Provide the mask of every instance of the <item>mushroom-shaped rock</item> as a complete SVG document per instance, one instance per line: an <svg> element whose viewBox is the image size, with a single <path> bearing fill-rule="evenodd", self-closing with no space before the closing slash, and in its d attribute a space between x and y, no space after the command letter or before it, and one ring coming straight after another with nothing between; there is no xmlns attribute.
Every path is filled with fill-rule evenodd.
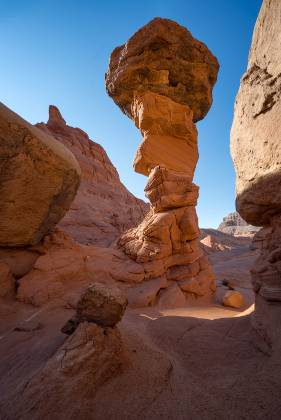
<svg viewBox="0 0 281 420"><path fill-rule="evenodd" d="M155 18L139 30L123 45L115 49L111 56L109 69L106 75L106 85L108 93L128 117L132 115L131 106L135 93L150 91L170 98L176 102L190 107L193 112L194 121L201 120L207 114L212 102L212 89L217 77L219 65L217 60L203 43L195 39L186 28L169 19Z"/></svg>
<svg viewBox="0 0 281 420"><path fill-rule="evenodd" d="M134 162L135 171L149 177L145 192L152 205L151 210L140 225L123 233L117 244L126 255L144 267L145 279L151 281L165 275L170 280L189 280L190 266L197 266L196 289L198 296L213 295L214 289L214 275L207 262L206 270L199 266L203 253L199 245L199 228L195 207L198 196L198 187L192 183L198 157L197 130L195 123L206 115L212 103L212 89L216 79L219 66L217 60L203 43L194 39L187 29L168 19L156 18L143 27L130 38L125 45L117 48L112 53L106 79L107 92L126 115L130 117L141 132L143 140L138 148ZM170 296L180 305L185 304L188 291L180 288L175 283L159 295L158 303L170 306Z"/></svg>
<svg viewBox="0 0 281 420"><path fill-rule="evenodd" d="M69 208L74 198L80 183L80 167L72 153L52 137L27 122L0 103L0 194L1 198L0 211L0 246L23 246L37 244L62 218Z"/></svg>
<svg viewBox="0 0 281 420"><path fill-rule="evenodd" d="M87 289L83 294L78 302L76 318L78 322L86 321L89 322L93 322L104 327L113 327L121 320L128 303L127 299L116 286L99 283L95 283L90 286Z"/></svg>

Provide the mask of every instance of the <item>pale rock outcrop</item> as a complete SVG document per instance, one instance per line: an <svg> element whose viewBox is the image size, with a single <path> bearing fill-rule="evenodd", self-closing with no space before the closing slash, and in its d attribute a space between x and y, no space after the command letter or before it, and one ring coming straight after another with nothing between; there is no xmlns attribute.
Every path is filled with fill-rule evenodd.
<svg viewBox="0 0 281 420"><path fill-rule="evenodd" d="M280 318L281 314L281 249L280 245L281 233L281 191L280 187L281 179L281 144L280 139L281 125L280 121L281 109L281 61L280 56L281 34L281 2L277 0L264 0L255 26L247 71L242 79L235 106L234 120L231 132L231 151L236 171L237 209L243 218L249 223L265 227L258 234L261 253L252 271L252 277L256 298L256 309L254 319L255 327L271 349L281 344Z"/></svg>
<svg viewBox="0 0 281 420"><path fill-rule="evenodd" d="M257 232L261 229L260 228L255 226L250 225L243 219L242 218L238 212L232 212L223 218L223 220L220 224L218 228L218 230L224 233L229 234L236 236L252 236Z"/></svg>
<svg viewBox="0 0 281 420"><path fill-rule="evenodd" d="M62 218L68 210L74 198L80 183L80 168L72 153L52 137L27 122L0 103L0 152L1 160L0 193L1 198L0 211L0 247L13 247L33 245L38 243Z"/></svg>
<svg viewBox="0 0 281 420"><path fill-rule="evenodd" d="M160 306L165 302L170 306L173 300L183 306L187 298L211 296L215 290L214 275L200 247L198 222L195 207L198 196L198 187L192 183L194 173L198 158L197 130L194 122L204 118L212 104L212 89L216 79L219 65L216 59L204 44L194 39L185 28L172 21L166 19L156 18L143 27L130 38L125 45L117 48L112 53L106 78L106 87L108 93L125 114L133 120L142 133L143 140L137 151L134 162L134 170L149 177L145 192L153 207L141 224L121 235L118 245L132 260L144 266L146 280L158 279L166 275L166 280L175 282L164 287L160 281L150 284L159 284L158 297L151 297L147 292L146 299L150 302L157 300Z"/></svg>
<svg viewBox="0 0 281 420"><path fill-rule="evenodd" d="M72 152L81 166L81 183L75 199L71 205L69 210L59 225L63 230L69 234L77 241L84 244L93 244L101 246L109 246L118 238L123 231L136 225L144 216L150 206L132 195L121 182L118 173L101 145L91 140L85 132L78 128L68 126L57 107L50 105L49 110L49 119L47 123L40 123L35 126L50 134Z"/></svg>

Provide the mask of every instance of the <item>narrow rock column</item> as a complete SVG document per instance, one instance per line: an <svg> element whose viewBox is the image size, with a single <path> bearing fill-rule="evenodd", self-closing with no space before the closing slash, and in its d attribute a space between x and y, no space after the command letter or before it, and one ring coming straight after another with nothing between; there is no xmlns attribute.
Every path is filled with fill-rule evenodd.
<svg viewBox="0 0 281 420"><path fill-rule="evenodd" d="M145 279L164 277L166 290L160 291L159 303L175 299L182 306L188 298L210 297L215 290L214 274L199 245L199 228L195 208L198 196L198 187L192 182L198 158L197 130L194 122L205 117L212 102L211 91L216 79L218 64L205 45L194 39L187 30L174 22L166 19L156 18L138 31L125 45L115 49L112 54L106 80L107 91L124 113L130 117L141 131L143 139L137 151L133 164L135 171L149 177L145 192L152 205L150 212L139 226L124 233L119 240L119 245L128 256L145 267Z"/></svg>

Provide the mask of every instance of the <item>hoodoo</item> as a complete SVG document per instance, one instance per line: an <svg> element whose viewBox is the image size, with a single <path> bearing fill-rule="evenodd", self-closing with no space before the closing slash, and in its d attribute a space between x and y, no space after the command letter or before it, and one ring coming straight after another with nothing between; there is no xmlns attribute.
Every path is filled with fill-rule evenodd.
<svg viewBox="0 0 281 420"><path fill-rule="evenodd" d="M198 196L198 188L192 181L198 158L197 130L194 123L204 118L212 104L212 89L216 81L219 65L216 59L204 44L193 38L187 29L168 19L155 18L132 36L125 45L115 49L111 55L109 69L106 75L107 92L124 113L132 119L141 132L143 140L137 151L134 162L134 170L149 177L145 192L151 203L152 207L150 212L139 226L124 233L119 240L119 245L130 258L144 265L147 280L163 276L167 288L160 293L160 302L169 302L171 296L181 304L185 303L189 298L210 297L215 289L214 274L199 245L199 229L195 208Z"/></svg>

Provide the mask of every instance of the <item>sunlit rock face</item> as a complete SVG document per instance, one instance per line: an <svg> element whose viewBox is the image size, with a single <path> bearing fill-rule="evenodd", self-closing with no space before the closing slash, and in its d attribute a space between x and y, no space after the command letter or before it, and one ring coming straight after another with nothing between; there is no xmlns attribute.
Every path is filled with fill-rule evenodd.
<svg viewBox="0 0 281 420"><path fill-rule="evenodd" d="M233 212L225 216L217 229L221 232L236 236L247 236L251 237L252 236L257 232L259 231L259 228L248 224L240 215L238 212Z"/></svg>
<svg viewBox="0 0 281 420"><path fill-rule="evenodd" d="M49 119L47 123L39 123L36 127L51 135L73 153L81 168L81 183L75 199L71 205L69 210L60 223L60 227L81 244L92 244L102 246L109 246L119 237L122 232L138 224L149 210L149 205L131 194L121 182L118 173L101 145L91 140L83 130L67 125L57 107L50 105L49 110Z"/></svg>
<svg viewBox="0 0 281 420"><path fill-rule="evenodd" d="M33 126L2 104L0 104L0 194L1 198L0 211L0 247L20 247L37 244L61 220L68 210L76 194L80 181L80 167L73 154L53 137Z"/></svg>
<svg viewBox="0 0 281 420"><path fill-rule="evenodd" d="M280 323L281 309L281 249L280 245L281 233L281 150L281 58L280 54L281 36L281 2L277 0L264 0L255 26L247 71L243 77L236 100L234 118L231 134L231 151L236 171L237 209L243 218L249 223L266 228L263 236L263 231L259 232L261 255L252 271L253 282L256 293L256 311L255 324L267 337L268 341L276 342L276 337L281 337Z"/></svg>
<svg viewBox="0 0 281 420"><path fill-rule="evenodd" d="M137 151L134 162L134 170L149 177L145 192L152 205L151 211L139 226L124 233L119 240L119 247L132 259L145 267L145 281L160 277L158 293L159 301L178 302L182 305L186 300L212 296L215 289L214 274L199 245L199 229L195 208L198 196L198 187L192 182L198 158L197 130L194 122L204 118L212 104L212 89L216 79L219 66L216 59L204 44L194 39L187 29L170 20L156 18L143 27L130 38L125 45L117 48L112 53L106 78L107 92L126 115L130 117L141 132L143 139Z"/></svg>

